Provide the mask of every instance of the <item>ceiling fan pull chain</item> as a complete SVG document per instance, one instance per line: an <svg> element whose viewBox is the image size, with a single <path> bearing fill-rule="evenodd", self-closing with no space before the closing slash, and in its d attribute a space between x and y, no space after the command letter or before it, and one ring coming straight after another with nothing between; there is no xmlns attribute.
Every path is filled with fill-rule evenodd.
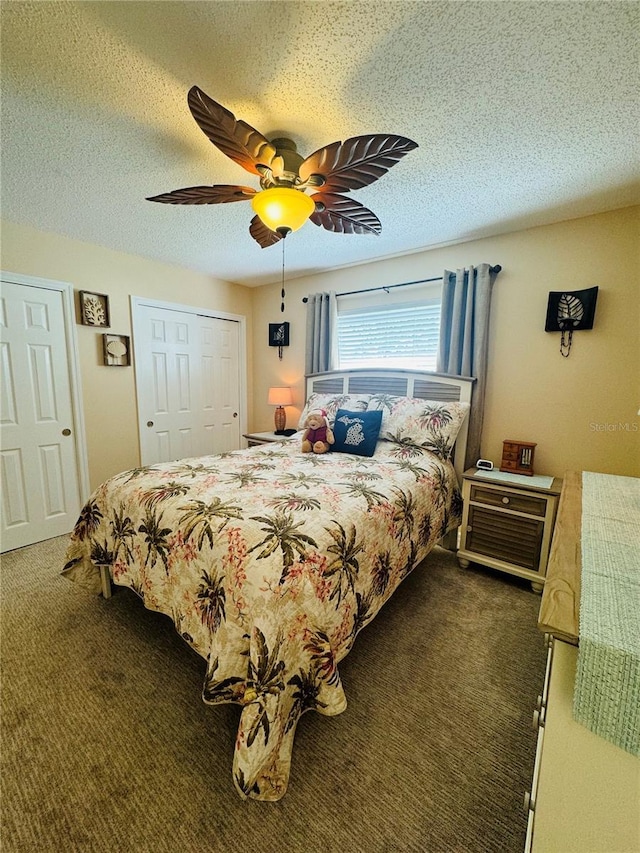
<svg viewBox="0 0 640 853"><path fill-rule="evenodd" d="M281 299L281 312L285 312L285 301L284 303L285 295L285 289L284 285L285 277L285 239L283 236L282 243L282 276Z"/></svg>

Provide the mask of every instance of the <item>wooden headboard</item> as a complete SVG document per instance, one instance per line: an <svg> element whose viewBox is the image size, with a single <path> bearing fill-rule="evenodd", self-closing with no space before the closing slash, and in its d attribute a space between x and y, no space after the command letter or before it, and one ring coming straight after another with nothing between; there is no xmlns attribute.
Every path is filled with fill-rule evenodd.
<svg viewBox="0 0 640 853"><path fill-rule="evenodd" d="M448 402L471 402L474 378L420 371L385 368L371 369L360 369L332 371L306 375L306 400L311 393L330 394L385 394ZM460 483L464 469L468 430L468 417L461 428L457 438L454 454L454 466Z"/></svg>

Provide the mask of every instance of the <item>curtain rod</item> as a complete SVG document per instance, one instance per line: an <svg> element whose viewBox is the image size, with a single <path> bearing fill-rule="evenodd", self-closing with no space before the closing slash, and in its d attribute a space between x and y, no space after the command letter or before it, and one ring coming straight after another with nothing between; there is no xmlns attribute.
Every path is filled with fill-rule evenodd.
<svg viewBox="0 0 640 853"><path fill-rule="evenodd" d="M412 281L396 284L364 289L338 293L335 295L338 297L378 291L382 290L387 292L391 289L424 283L434 282L443 280L442 276L436 277ZM499 273L502 269L501 265L490 266L490 272L494 274ZM303 297L301 302L306 303L308 302L308 297Z"/></svg>

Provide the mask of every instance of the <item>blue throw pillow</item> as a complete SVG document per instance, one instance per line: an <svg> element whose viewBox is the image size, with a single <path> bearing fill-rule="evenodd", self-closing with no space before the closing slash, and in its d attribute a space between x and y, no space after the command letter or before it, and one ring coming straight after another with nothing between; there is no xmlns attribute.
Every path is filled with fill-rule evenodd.
<svg viewBox="0 0 640 853"><path fill-rule="evenodd" d="M382 411L350 411L343 409L337 409L333 429L335 441L329 448L334 451L369 457L373 456L375 451L382 420Z"/></svg>

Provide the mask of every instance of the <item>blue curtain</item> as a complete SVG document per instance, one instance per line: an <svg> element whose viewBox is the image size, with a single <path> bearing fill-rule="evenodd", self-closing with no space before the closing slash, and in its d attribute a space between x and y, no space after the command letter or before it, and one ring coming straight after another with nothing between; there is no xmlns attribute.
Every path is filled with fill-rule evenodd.
<svg viewBox="0 0 640 853"><path fill-rule="evenodd" d="M306 374L322 372L334 369L337 365L337 299L334 291L311 294L307 299L307 311L305 369Z"/></svg>
<svg viewBox="0 0 640 853"><path fill-rule="evenodd" d="M445 269L443 280L439 348L436 371L454 375L475 377L470 418L466 460L465 467L471 467L481 455L481 443L487 368L490 311L492 288L497 272L493 272L489 264L482 264L475 268L459 269L454 273Z"/></svg>

